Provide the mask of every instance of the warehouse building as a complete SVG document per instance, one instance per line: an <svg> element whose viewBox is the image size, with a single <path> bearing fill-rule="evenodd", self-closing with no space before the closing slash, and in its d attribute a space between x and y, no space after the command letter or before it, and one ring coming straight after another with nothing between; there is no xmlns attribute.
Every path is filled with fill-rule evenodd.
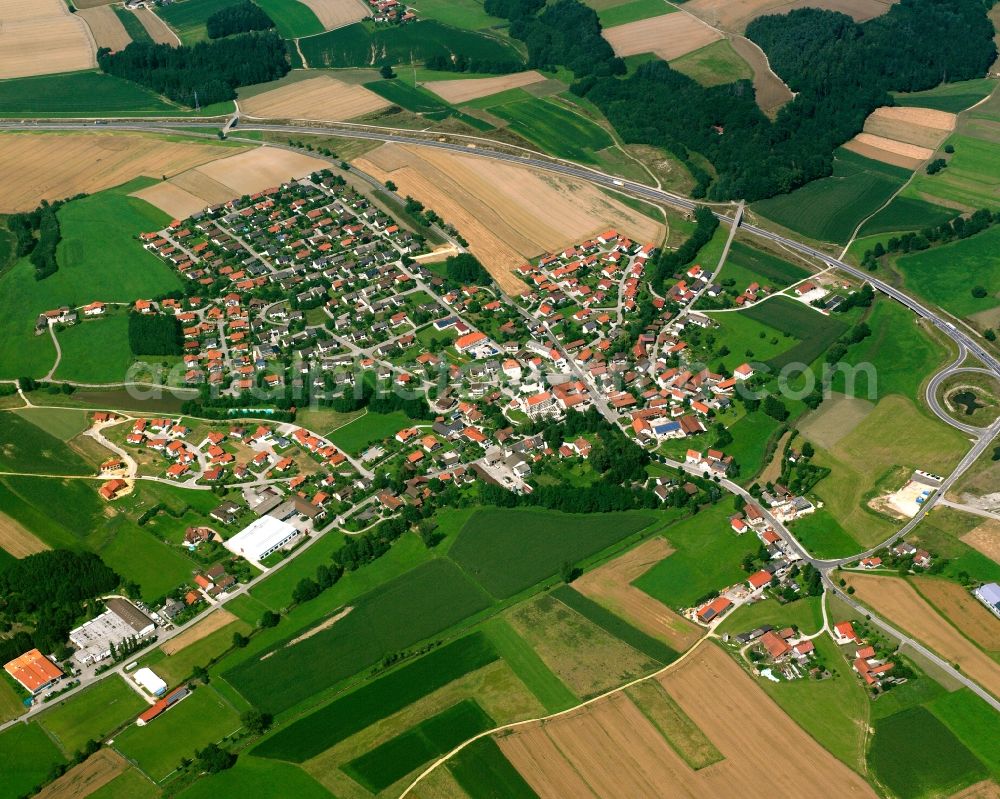
<svg viewBox="0 0 1000 799"><path fill-rule="evenodd" d="M159 697L166 693L167 684L148 667L144 667L137 670L132 678L136 684L140 686L153 696Z"/></svg>
<svg viewBox="0 0 1000 799"><path fill-rule="evenodd" d="M285 546L299 535L300 531L292 525L271 516L265 515L253 522L234 536L225 542L225 547L235 554L243 557L252 562L258 563L269 555Z"/></svg>
<svg viewBox="0 0 1000 799"><path fill-rule="evenodd" d="M110 657L112 648L119 648L124 642L145 638L155 630L154 622L148 616L126 600L119 598L112 598L105 601L107 611L70 632L70 642L77 650L73 656L74 661L81 667L95 663Z"/></svg>
<svg viewBox="0 0 1000 799"><path fill-rule="evenodd" d="M53 684L63 676L63 672L37 649L32 649L5 664L4 670L33 695L37 694Z"/></svg>

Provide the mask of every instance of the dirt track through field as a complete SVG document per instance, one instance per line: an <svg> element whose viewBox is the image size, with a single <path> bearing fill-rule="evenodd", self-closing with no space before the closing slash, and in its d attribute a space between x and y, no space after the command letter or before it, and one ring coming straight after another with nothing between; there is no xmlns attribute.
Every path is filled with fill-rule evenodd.
<svg viewBox="0 0 1000 799"><path fill-rule="evenodd" d="M779 708L728 655L711 643L703 643L680 665L659 678L659 682L725 757L722 761L693 772L642 713L625 695L619 693L554 720L537 724L498 739L499 746L542 799L563 799L567 797L684 797L706 799L735 795L734 785L740 797L770 799L776 796L816 796L835 786L837 797L876 797L872 790L861 778L820 747Z"/></svg>
<svg viewBox="0 0 1000 799"><path fill-rule="evenodd" d="M543 82L547 79L535 70L487 78L431 81L423 84L423 87L435 93L449 103L458 104L497 93L503 91Z"/></svg>
<svg viewBox="0 0 1000 799"><path fill-rule="evenodd" d="M106 47L114 51L124 49L132 40L121 21L110 6L99 6L88 9L77 10L77 16L85 20L90 29L98 47Z"/></svg>
<svg viewBox="0 0 1000 799"><path fill-rule="evenodd" d="M356 22L371 15L363 0L300 0L312 10L320 21L326 31Z"/></svg>
<svg viewBox="0 0 1000 799"><path fill-rule="evenodd" d="M984 522L962 536L960 540L996 562L1000 564L1000 521L990 519Z"/></svg>
<svg viewBox="0 0 1000 799"><path fill-rule="evenodd" d="M589 184L517 166L422 148L386 144L354 161L357 166L380 181L393 180L401 195L411 195L455 227L468 242L470 248L506 292L520 294L527 288L511 271L539 254L561 250L613 227L639 242L659 244L663 235L663 224L643 216Z"/></svg>
<svg viewBox="0 0 1000 799"><path fill-rule="evenodd" d="M942 617L905 581L900 578L852 573L847 578L849 585L854 586L857 598L869 605L877 612L929 647L946 660L959 666L962 672L995 696L1000 696L1000 664L992 660L964 637Z"/></svg>
<svg viewBox="0 0 1000 799"><path fill-rule="evenodd" d="M96 67L96 50L93 38L85 22L71 13L63 0L4 0L0 22L0 79L66 72Z"/></svg>
<svg viewBox="0 0 1000 799"><path fill-rule="evenodd" d="M124 757L111 748L104 747L83 762L73 767L57 780L47 786L36 795L37 799L85 799L128 769L129 764Z"/></svg>
<svg viewBox="0 0 1000 799"><path fill-rule="evenodd" d="M631 584L636 579L674 551L664 538L655 537L596 569L585 574L573 582L574 589L617 613L648 634L663 640L678 651L685 651L701 637L701 630L664 605Z"/></svg>
<svg viewBox="0 0 1000 799"><path fill-rule="evenodd" d="M14 557L22 558L51 548L12 518L0 512L0 547Z"/></svg>
<svg viewBox="0 0 1000 799"><path fill-rule="evenodd" d="M302 119L318 121L343 121L379 110L390 105L388 101L360 85L348 84L327 75L323 75L287 85L240 101L240 110L248 116L277 119Z"/></svg>
<svg viewBox="0 0 1000 799"><path fill-rule="evenodd" d="M912 579L918 591L963 633L986 650L993 652L1000 652L1000 620L984 607L972 594L961 585L942 579L918 576Z"/></svg>
<svg viewBox="0 0 1000 799"><path fill-rule="evenodd" d="M0 133L0 213L32 210L42 199L55 200L81 193L91 193L121 184L141 175L158 178L165 174L171 175L241 150L193 141L174 141L161 137L136 133Z"/></svg>
<svg viewBox="0 0 1000 799"><path fill-rule="evenodd" d="M668 61L677 58L722 38L722 34L695 17L685 13L673 13L608 28L603 31L604 38L611 44L617 56L627 56L651 52Z"/></svg>
<svg viewBox="0 0 1000 799"><path fill-rule="evenodd" d="M238 619L235 615L222 608L215 610L209 615L162 645L161 650L168 656L174 655L194 643L225 627Z"/></svg>

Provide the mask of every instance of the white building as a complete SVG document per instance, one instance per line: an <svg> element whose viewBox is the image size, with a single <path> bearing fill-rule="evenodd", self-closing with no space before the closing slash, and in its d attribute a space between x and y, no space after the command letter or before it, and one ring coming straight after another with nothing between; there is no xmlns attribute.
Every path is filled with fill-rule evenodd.
<svg viewBox="0 0 1000 799"><path fill-rule="evenodd" d="M72 658L82 667L105 659L111 656L111 650L118 647L126 641L133 641L145 638L154 632L155 628L154 622L148 616L126 600L118 597L106 600L106 611L70 632L70 642L77 649Z"/></svg>
<svg viewBox="0 0 1000 799"><path fill-rule="evenodd" d="M265 515L255 521L224 543L225 547L235 554L243 557L252 562L258 562L287 544L300 534L299 530L292 525L270 516Z"/></svg>
<svg viewBox="0 0 1000 799"><path fill-rule="evenodd" d="M137 670L132 678L138 685L154 696L161 696L166 692L167 684L149 668L145 667Z"/></svg>
<svg viewBox="0 0 1000 799"><path fill-rule="evenodd" d="M1000 584L994 582L985 584L976 589L974 593L977 598L992 612L1000 618Z"/></svg>

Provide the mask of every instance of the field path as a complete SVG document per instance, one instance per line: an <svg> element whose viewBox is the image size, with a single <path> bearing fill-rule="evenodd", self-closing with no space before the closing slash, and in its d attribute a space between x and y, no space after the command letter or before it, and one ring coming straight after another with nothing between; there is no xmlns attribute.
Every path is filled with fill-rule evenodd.
<svg viewBox="0 0 1000 799"><path fill-rule="evenodd" d="M56 352L56 358L54 363L49 372L45 375L44 380L53 380L53 377L61 361L62 354L60 345L53 326L49 325L49 330Z"/></svg>

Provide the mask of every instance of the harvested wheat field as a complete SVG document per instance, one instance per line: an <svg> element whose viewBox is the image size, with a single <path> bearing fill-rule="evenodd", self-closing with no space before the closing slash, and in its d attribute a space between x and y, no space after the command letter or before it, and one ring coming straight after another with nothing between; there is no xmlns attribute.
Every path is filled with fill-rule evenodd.
<svg viewBox="0 0 1000 799"><path fill-rule="evenodd" d="M918 576L912 579L920 594L940 611L941 615L948 619L964 634L985 649L992 652L1000 652L1000 620L989 611L967 590L962 586L949 580Z"/></svg>
<svg viewBox="0 0 1000 799"><path fill-rule="evenodd" d="M722 34L692 15L685 13L673 13L616 26L603 31L604 38L612 45L615 54L621 57L645 53L653 53L667 61L677 58L722 38Z"/></svg>
<svg viewBox="0 0 1000 799"><path fill-rule="evenodd" d="M369 6L362 0L301 0L301 2L312 10L323 26L327 30L348 25L370 16Z"/></svg>
<svg viewBox="0 0 1000 799"><path fill-rule="evenodd" d="M175 637L164 643L161 648L165 655L173 655L196 642L237 620L236 616L222 607L211 612L204 618Z"/></svg>
<svg viewBox="0 0 1000 799"><path fill-rule="evenodd" d="M497 740L502 750L542 799L562 799L569 796L622 797L684 797L706 799L733 795L733 786L738 785L740 797L768 799L777 796L816 796L820 786L837 786L833 795L840 797L876 797L864 780L828 753L786 716L737 664L715 645L703 643L682 663L658 679L674 700L719 750L725 759L695 772L680 758L650 721L625 695L620 693L554 719L528 726Z"/></svg>
<svg viewBox="0 0 1000 799"><path fill-rule="evenodd" d="M673 550L665 539L656 536L626 553L592 571L588 572L573 582L573 588L626 619L643 631L666 642L678 651L685 651L701 637L701 629L630 583L671 554Z"/></svg>
<svg viewBox="0 0 1000 799"><path fill-rule="evenodd" d="M246 115L263 118L290 119L301 119L317 121L342 121L373 112L389 106L388 101L360 85L349 84L325 75L293 83L240 101L240 109Z"/></svg>
<svg viewBox="0 0 1000 799"><path fill-rule="evenodd" d="M97 48L106 47L114 51L124 49L132 40L121 21L110 6L99 6L94 8L78 10L77 15L87 23L96 42Z"/></svg>
<svg viewBox="0 0 1000 799"><path fill-rule="evenodd" d="M781 107L793 98L791 90L771 69L766 56L758 46L744 37L739 35L730 37L730 42L735 52L749 64L753 72L753 83L757 105L769 116L774 116Z"/></svg>
<svg viewBox="0 0 1000 799"><path fill-rule="evenodd" d="M955 114L931 109L912 107L880 107L871 113L865 122L864 132L924 148L936 149L955 128L957 118Z"/></svg>
<svg viewBox="0 0 1000 799"><path fill-rule="evenodd" d="M73 767L58 779L48 785L35 796L39 799L85 799L128 769L129 764L124 757L109 747L103 747L83 762Z"/></svg>
<svg viewBox="0 0 1000 799"><path fill-rule="evenodd" d="M356 166L381 181L392 180L399 188L399 194L412 196L453 224L470 244L469 250L477 256L505 292L522 293L526 286L510 272L528 259L547 252L558 251L613 226L636 241L659 244L664 234L663 224L641 215L587 183L510 164L408 145L386 144L355 161Z"/></svg>
<svg viewBox="0 0 1000 799"><path fill-rule="evenodd" d="M247 194L251 194L309 174L329 166L326 161L277 148L264 146L259 147L182 172L169 180L170 189L162 183L134 193L139 197L176 217L182 218L204 208Z"/></svg>
<svg viewBox="0 0 1000 799"><path fill-rule="evenodd" d="M916 169L933 154L932 150L879 136L863 132L844 144L844 148L863 156L889 164L909 169Z"/></svg>
<svg viewBox="0 0 1000 799"><path fill-rule="evenodd" d="M154 11L148 8L135 9L132 13L134 13L155 43L176 46L180 44L180 40L177 36L162 19L157 16Z"/></svg>
<svg viewBox="0 0 1000 799"><path fill-rule="evenodd" d="M12 518L0 512L0 547L16 558L22 558L51 548Z"/></svg>
<svg viewBox="0 0 1000 799"><path fill-rule="evenodd" d="M35 208L42 199L55 200L81 193L91 193L121 184L141 175L156 177L173 174L241 150L208 142L170 140L164 137L137 133L98 132L76 133L33 133L14 132L0 134L0 212L26 211Z"/></svg>
<svg viewBox="0 0 1000 799"><path fill-rule="evenodd" d="M848 583L856 589L855 596L909 634L915 637L949 662L958 664L963 674L976 681L985 689L996 696L1000 696L1000 666L964 637L923 599L909 583L900 578L852 573L847 576Z"/></svg>
<svg viewBox="0 0 1000 799"><path fill-rule="evenodd" d="M468 79L431 81L421 85L432 91L449 103L459 104L507 90L543 82L547 79L537 71L532 70L496 77Z"/></svg>
<svg viewBox="0 0 1000 799"><path fill-rule="evenodd" d="M4 0L0 32L0 79L66 72L96 67L96 48L89 29L82 19L77 19L62 0Z"/></svg>
<svg viewBox="0 0 1000 799"><path fill-rule="evenodd" d="M863 21L884 14L893 3L880 0L794 0L790 2L786 0L692 0L684 5L685 10L697 16L709 24L731 32L742 33L753 19L766 14L783 14L795 9L808 7L839 11L848 15L857 21Z"/></svg>
<svg viewBox="0 0 1000 799"><path fill-rule="evenodd" d="M1000 521L990 519L984 522L962 536L960 540L996 562L1000 564Z"/></svg>
<svg viewBox="0 0 1000 799"><path fill-rule="evenodd" d="M957 793L951 795L950 799L1000 799L1000 786L994 780L984 780L973 785Z"/></svg>

